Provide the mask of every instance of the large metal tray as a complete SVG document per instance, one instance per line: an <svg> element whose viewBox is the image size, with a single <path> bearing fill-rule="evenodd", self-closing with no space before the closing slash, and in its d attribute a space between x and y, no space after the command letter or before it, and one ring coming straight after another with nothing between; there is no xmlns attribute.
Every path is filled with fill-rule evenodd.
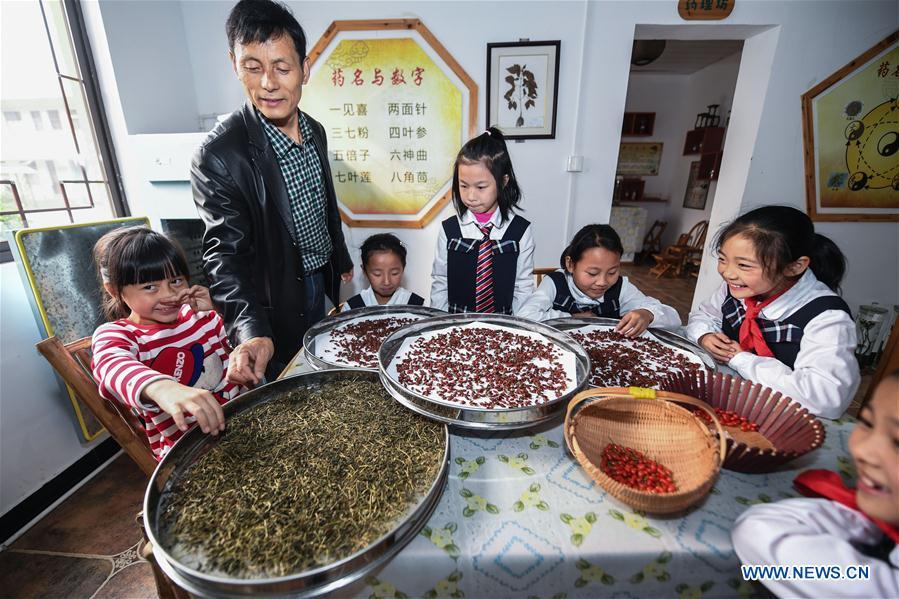
<svg viewBox="0 0 899 599"><path fill-rule="evenodd" d="M317 338L324 333L328 333L355 320L371 316L399 316L411 314L427 318L447 314L444 311L429 307L408 305L397 305L395 306L368 306L347 311L323 319L308 329L304 336L303 342L304 354L311 365L317 369L351 368L378 372L378 367L366 367L354 366L334 361L330 361L318 356L316 342Z"/></svg>
<svg viewBox="0 0 899 599"><path fill-rule="evenodd" d="M713 371L717 370L717 364L712 355L698 345L681 336L664 329L651 327L647 330L653 335L666 344L693 354L701 360L706 368ZM566 333L578 329L589 326L617 326L619 319L599 317L579 318L560 318L548 320L543 323Z"/></svg>
<svg viewBox="0 0 899 599"><path fill-rule="evenodd" d="M218 438L203 434L196 426L182 437L160 463L151 478L144 500L144 525L159 565L178 585L194 595L205 597L227 597L232 598L252 596L277 597L311 597L333 592L357 581L384 564L417 536L430 518L442 495L448 475L450 459L449 430L444 430L444 452L442 464L427 493L389 532L362 550L343 559L319 568L276 578L238 578L201 572L176 560L164 543L160 520L160 504L174 480L215 443ZM347 379L377 381L379 376L372 372L349 369L314 371L273 382L248 392L223 407L227 418L279 397L285 393L300 388L312 388L325 383ZM360 455L364 455L364 447L360 447Z"/></svg>
<svg viewBox="0 0 899 599"><path fill-rule="evenodd" d="M584 349L567 334L544 324L516 317L496 314L472 314L468 313L439 316L413 323L396 331L384 341L378 355L381 380L384 386L396 400L411 410L427 417L463 428L479 430L510 430L534 426L563 415L568 401L586 386L591 370L589 357ZM432 399L406 388L388 373L388 369L405 339L426 333L474 323L482 322L539 334L575 355L575 385L573 389L561 397L545 403L521 408L488 408L468 406Z"/></svg>

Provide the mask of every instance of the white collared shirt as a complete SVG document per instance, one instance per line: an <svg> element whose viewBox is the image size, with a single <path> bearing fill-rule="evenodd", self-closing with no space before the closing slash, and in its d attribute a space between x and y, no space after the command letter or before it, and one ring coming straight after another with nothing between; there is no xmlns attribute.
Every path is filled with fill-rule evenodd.
<svg viewBox="0 0 899 599"><path fill-rule="evenodd" d="M397 305L408 305L412 292L402 287L398 287L393 294L384 305L392 306ZM363 300L365 306L375 306L379 305L372 288L368 287L360 292L361 299ZM344 302L341 312L345 312L352 309L347 302Z"/></svg>
<svg viewBox="0 0 899 599"><path fill-rule="evenodd" d="M674 330L681 326L681 320L676 310L645 294L629 282L628 277L622 275L622 285L619 297L619 311L622 316L628 312L638 309L649 310L654 317L649 326ZM569 312L552 309L557 290L553 278L545 276L537 290L523 305L516 315L533 320L542 321L558 318L572 317ZM571 274L560 269L556 272L564 272L569 291L576 303L583 305L602 305L604 297L593 299L581 291L574 282Z"/></svg>
<svg viewBox="0 0 899 599"><path fill-rule="evenodd" d="M765 586L779 597L899 597L899 550L897 546L889 555L890 564L862 554L852 544L876 545L883 537L884 533L861 513L827 499L799 498L786 500L771 504L759 504L750 508L738 517L732 530L732 539L735 551L744 565L799 565L840 566L845 576L847 566L867 565L870 569L868 580L841 580L837 579L764 581Z"/></svg>
<svg viewBox="0 0 899 599"><path fill-rule="evenodd" d="M530 224L525 230L520 240L512 305L512 310L515 315L526 299L534 292L533 269L533 257L535 246ZM447 284L447 239L444 227L440 225L435 257L432 269L432 284L430 296L430 306L445 311L449 308ZM469 209L461 216L457 216L463 238L478 239L484 237L478 226L479 224ZM512 213L507 221L501 223L501 213L498 206L487 222L494 224L489 234L492 240L501 240L512 220Z"/></svg>
<svg viewBox="0 0 899 599"><path fill-rule="evenodd" d="M838 419L850 404L860 382L859 366L854 354L857 342L856 329L851 316L842 310L827 310L807 323L804 329L799 351L792 369L775 358L758 356L750 352L739 352L727 363L742 377L779 391L797 401L812 413L825 418ZM818 281L810 269L806 269L805 273L789 290L761 310L760 317L769 320L783 320L817 297L837 295L824 284ZM722 305L728 293L725 281L718 290L690 314L686 331L688 339L697 343L704 334L722 332Z"/></svg>

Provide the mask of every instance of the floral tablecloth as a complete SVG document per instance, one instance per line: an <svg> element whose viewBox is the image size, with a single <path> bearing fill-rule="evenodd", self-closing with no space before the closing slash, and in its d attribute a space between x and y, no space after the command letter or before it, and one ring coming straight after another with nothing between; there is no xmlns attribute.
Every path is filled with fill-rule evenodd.
<svg viewBox="0 0 899 599"><path fill-rule="evenodd" d="M789 464L789 468L766 475L749 475L723 470L706 502L685 516L675 518L654 518L634 511L603 492L565 451L561 423L545 430L485 435L451 428L452 467L445 493L425 529L385 567L345 593L368 598L444 597L498 599L504 597L567 599L579 597L666 598L752 597L759 590L740 578L739 562L730 540L731 523L750 505L797 496L791 482L798 472L810 468L827 468L841 472L847 482L855 476L846 445L854 420L847 418L837 421L824 421L827 437L822 448ZM289 375L309 368L294 363Z"/></svg>

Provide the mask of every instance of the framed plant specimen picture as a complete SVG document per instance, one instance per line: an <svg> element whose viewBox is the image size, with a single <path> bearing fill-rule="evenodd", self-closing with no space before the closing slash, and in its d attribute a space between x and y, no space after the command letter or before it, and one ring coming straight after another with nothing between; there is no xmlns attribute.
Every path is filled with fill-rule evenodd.
<svg viewBox="0 0 899 599"><path fill-rule="evenodd" d="M487 45L487 126L496 125L509 139L555 139L560 48L560 41L549 41L493 43Z"/></svg>

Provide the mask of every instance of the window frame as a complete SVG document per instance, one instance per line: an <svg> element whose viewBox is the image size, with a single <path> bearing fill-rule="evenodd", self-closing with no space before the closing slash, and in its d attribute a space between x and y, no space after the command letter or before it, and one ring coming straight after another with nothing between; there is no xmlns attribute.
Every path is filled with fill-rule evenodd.
<svg viewBox="0 0 899 599"><path fill-rule="evenodd" d="M42 0L40 4L46 37L45 41L49 44L57 76L60 81L60 91L65 111L65 115L60 115L63 125L77 142L71 110L60 79L75 81L82 85L87 107L93 126L97 148L105 175L114 218L123 218L131 215L124 191L112 137L98 80L98 74L90 46L84 16L78 0L61 0L80 73L81 80L60 73L57 53L49 27L46 9ZM18 210L26 215L31 212L48 211L48 209L24 210L15 185L12 181L2 180L0 184L11 185ZM0 263L5 263L13 260L8 240L3 238L0 242ZM70 181L61 182L64 206L51 210L69 213L69 220L74 222L72 211L79 208L70 206L62 184ZM85 172L84 180L74 181L86 186L90 198L90 184L105 182L89 180ZM45 123L52 128L52 123Z"/></svg>

